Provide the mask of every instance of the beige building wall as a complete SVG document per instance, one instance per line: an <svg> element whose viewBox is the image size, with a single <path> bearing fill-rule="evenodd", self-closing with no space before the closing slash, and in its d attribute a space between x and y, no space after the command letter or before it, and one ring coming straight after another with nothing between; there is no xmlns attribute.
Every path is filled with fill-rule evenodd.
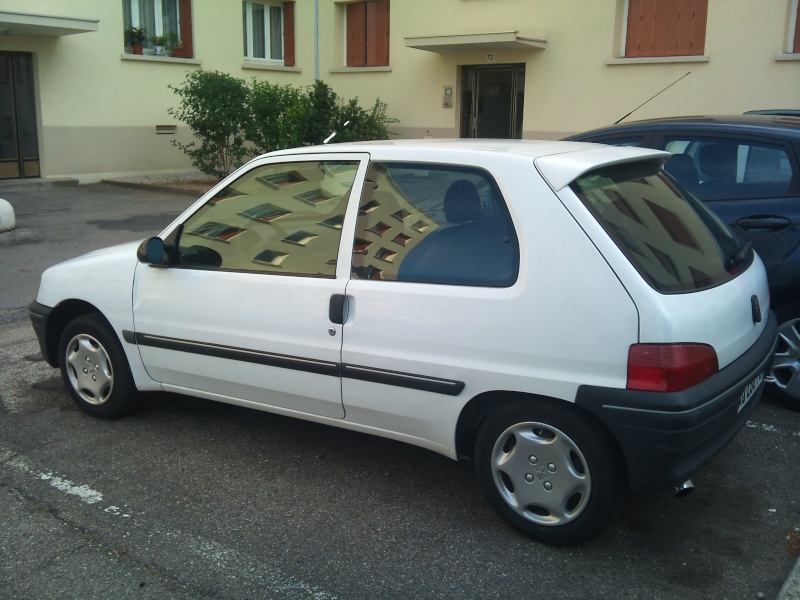
<svg viewBox="0 0 800 600"><path fill-rule="evenodd" d="M378 97L388 104L388 114L401 120L393 129L403 137L456 137L460 135L462 67L521 63L526 68L521 129L525 138L555 138L613 122L691 70L691 74L635 112L629 120L672 115L738 113L757 108L800 108L800 55L787 53L797 0L709 0L708 23L704 56L678 59L622 59L627 0L391 0L390 67L345 68L344 3L327 0L296 0L296 66L292 68L260 68L242 59L242 7L240 0L193 0L194 59L135 57L124 54L122 0L4 0L0 9L0 33L4 32L3 16L14 13L96 21L96 31L66 35L31 35L11 30L0 36L0 51L33 52L42 176L76 176L88 181L118 173L189 168L189 160L170 143L174 139L190 140L190 133L167 113L178 101L168 85L178 85L192 69L219 70L244 79L255 78L307 87L318 76L346 99L357 95L366 108ZM178 125L176 135L157 135L156 125ZM452 107L443 108L444 88L453 89ZM520 41L507 43L496 34L510 32Z"/></svg>

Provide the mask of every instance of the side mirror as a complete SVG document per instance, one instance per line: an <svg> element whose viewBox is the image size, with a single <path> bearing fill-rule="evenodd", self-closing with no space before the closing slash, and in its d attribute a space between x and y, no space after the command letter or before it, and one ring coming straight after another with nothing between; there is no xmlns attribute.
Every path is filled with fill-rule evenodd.
<svg viewBox="0 0 800 600"><path fill-rule="evenodd" d="M140 262L156 266L167 266L168 261L164 251L164 241L157 237L152 237L142 242L137 251L137 257Z"/></svg>

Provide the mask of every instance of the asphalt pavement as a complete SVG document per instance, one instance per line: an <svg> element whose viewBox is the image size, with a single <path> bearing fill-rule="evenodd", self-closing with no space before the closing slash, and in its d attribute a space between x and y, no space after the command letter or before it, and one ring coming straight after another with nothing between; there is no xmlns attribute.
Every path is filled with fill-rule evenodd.
<svg viewBox="0 0 800 600"><path fill-rule="evenodd" d="M28 305L35 298L40 273L50 265L95 249L155 235L192 203L196 196L185 189L179 192L160 181L153 186L140 182L134 187L100 184L77 186L68 181L56 186L43 186L39 183L0 182L0 197L9 201L14 209L17 226L14 230L0 233L0 348L34 342L34 335L28 324ZM800 600L800 560L788 576L778 596L779 600ZM182 597L183 592L165 583L163 590L149 590L163 592L163 597ZM99 563L106 559L88 536L85 541L88 554L96 553ZM8 533L0 536L0 552L6 544L14 544ZM31 528L53 526L44 522L36 524L32 517L27 522ZM24 502L9 508L11 512L24 513ZM56 537L66 535L64 530L54 530L47 533ZM33 469L18 461L18 472ZM4 461L4 442L0 442L0 463ZM120 518L125 509L112 506L105 511L120 511ZM108 570L108 579L114 578L114 570ZM53 388L58 388L61 382L54 379ZM43 471L41 477L56 477ZM139 576L135 568L130 576ZM32 534L14 532L15 536ZM286 574L284 583L292 579ZM622 566L606 565L611 569Z"/></svg>

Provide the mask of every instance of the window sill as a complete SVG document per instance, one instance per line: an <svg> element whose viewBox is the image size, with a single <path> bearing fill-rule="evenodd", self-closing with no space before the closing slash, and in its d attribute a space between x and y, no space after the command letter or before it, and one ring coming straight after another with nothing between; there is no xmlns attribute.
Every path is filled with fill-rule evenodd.
<svg viewBox="0 0 800 600"><path fill-rule="evenodd" d="M121 54L121 59L124 60L162 63L173 64L182 64L201 65L200 61L195 58L180 58L168 56L150 55L142 55L126 53Z"/></svg>
<svg viewBox="0 0 800 600"><path fill-rule="evenodd" d="M289 72L298 73L302 72L301 68L294 66L286 66L282 64L256 61L245 60L240 67L244 69Z"/></svg>
<svg viewBox="0 0 800 600"><path fill-rule="evenodd" d="M800 61L800 53L783 53L775 55L774 60L777 61Z"/></svg>
<svg viewBox="0 0 800 600"><path fill-rule="evenodd" d="M606 64L610 66L621 65L644 64L684 63L709 62L710 58L708 55L700 55L698 56L665 56L626 58L614 58L606 60Z"/></svg>
<svg viewBox="0 0 800 600"><path fill-rule="evenodd" d="M375 66L373 67L334 67L329 70L330 73L354 73L377 72L392 72L392 66Z"/></svg>

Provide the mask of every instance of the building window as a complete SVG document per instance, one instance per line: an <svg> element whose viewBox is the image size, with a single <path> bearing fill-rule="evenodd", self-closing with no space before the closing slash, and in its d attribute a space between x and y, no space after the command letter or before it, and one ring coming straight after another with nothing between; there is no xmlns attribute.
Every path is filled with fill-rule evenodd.
<svg viewBox="0 0 800 600"><path fill-rule="evenodd" d="M285 66L295 66L294 39L294 2L272 3L253 2L249 0L242 2L244 57L250 60L258 60L282 62Z"/></svg>
<svg viewBox="0 0 800 600"><path fill-rule="evenodd" d="M156 45L165 47L172 55L187 58L193 57L193 41L191 17L191 0L123 0L123 17L125 30L132 27L144 29L148 35L144 45L146 49L153 49Z"/></svg>
<svg viewBox="0 0 800 600"><path fill-rule="evenodd" d="M675 56L695 56L704 55L708 5L708 0L627 0L627 20L625 50L625 58Z"/></svg>
<svg viewBox="0 0 800 600"><path fill-rule="evenodd" d="M370 0L361 2L355 2L346 5L346 66L351 67L389 66L389 26L390 4L388 0Z"/></svg>
<svg viewBox="0 0 800 600"><path fill-rule="evenodd" d="M793 0L792 11L791 15L792 21L792 29L790 43L789 45L791 53L800 53L800 2L797 0Z"/></svg>

